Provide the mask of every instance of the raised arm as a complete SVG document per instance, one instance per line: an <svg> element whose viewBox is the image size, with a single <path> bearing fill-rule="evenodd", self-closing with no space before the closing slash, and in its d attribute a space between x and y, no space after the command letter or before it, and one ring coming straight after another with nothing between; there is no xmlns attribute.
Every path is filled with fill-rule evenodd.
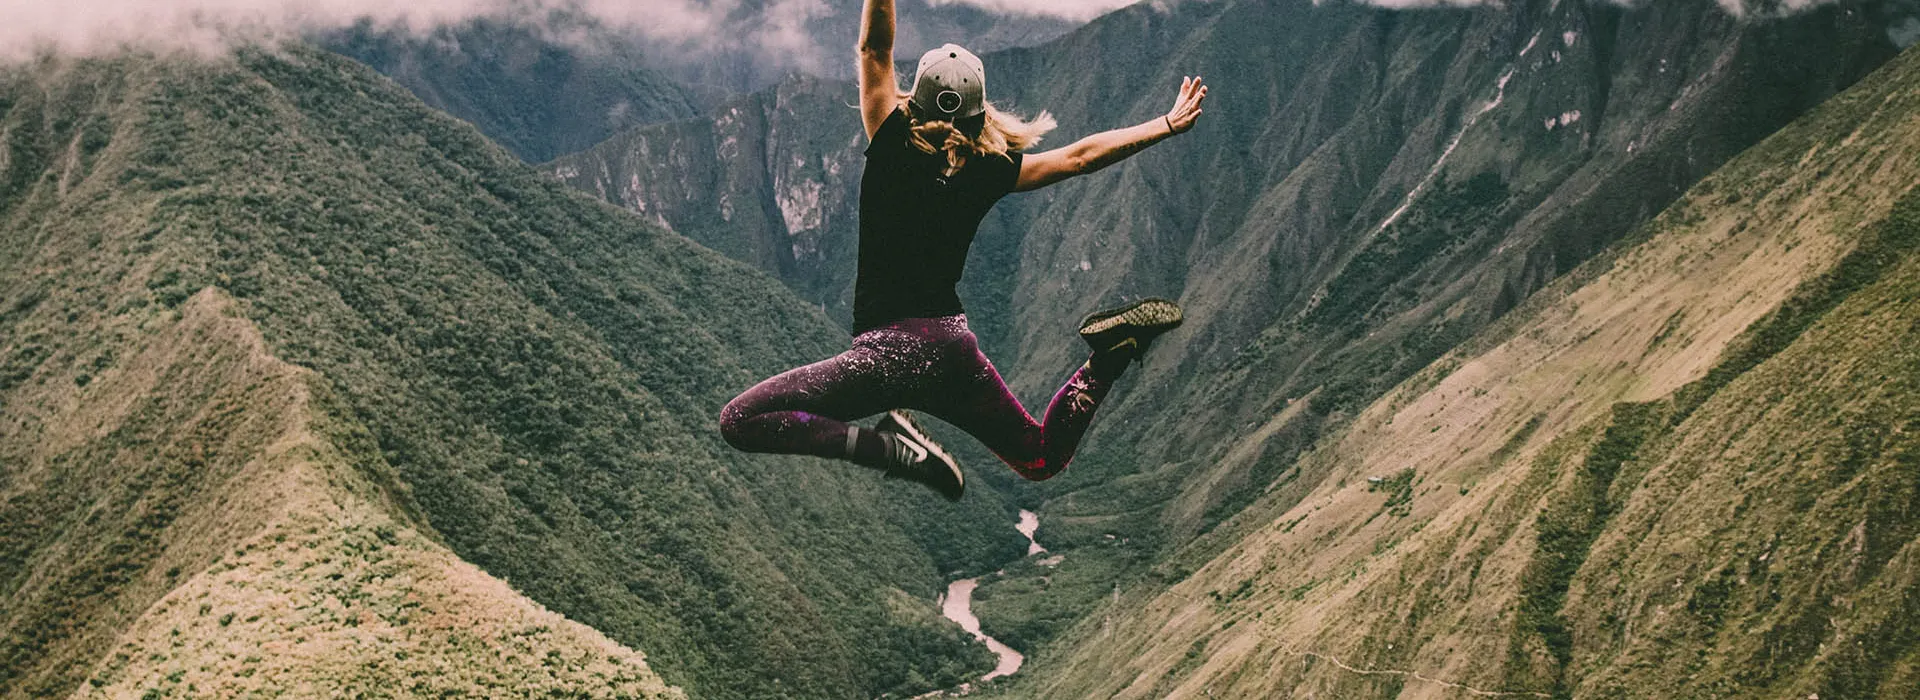
<svg viewBox="0 0 1920 700"><path fill-rule="evenodd" d="M870 140L901 100L894 70L895 0L865 0L861 34L857 49L862 119Z"/></svg>
<svg viewBox="0 0 1920 700"><path fill-rule="evenodd" d="M1098 133L1061 148L1025 156L1014 189L1021 191L1038 189L1072 177L1097 171L1127 158L1158 142L1191 129L1202 112L1201 105L1207 93L1207 86L1197 76L1185 78L1173 109L1163 116L1135 126Z"/></svg>

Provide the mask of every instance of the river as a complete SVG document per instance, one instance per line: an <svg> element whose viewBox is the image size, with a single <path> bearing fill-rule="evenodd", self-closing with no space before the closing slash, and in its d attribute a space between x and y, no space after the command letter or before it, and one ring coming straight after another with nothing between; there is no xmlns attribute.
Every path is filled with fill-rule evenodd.
<svg viewBox="0 0 1920 700"><path fill-rule="evenodd" d="M1000 658L995 669L980 679L985 681L1013 674L1019 670L1024 661L1024 655L982 632L979 620L971 611L971 598L980 581L977 577L952 582L941 602L943 615L953 621L982 642ZM1029 540L1028 555L1044 553L1045 549L1033 540L1039 526L1037 514L1021 509L1016 529Z"/></svg>

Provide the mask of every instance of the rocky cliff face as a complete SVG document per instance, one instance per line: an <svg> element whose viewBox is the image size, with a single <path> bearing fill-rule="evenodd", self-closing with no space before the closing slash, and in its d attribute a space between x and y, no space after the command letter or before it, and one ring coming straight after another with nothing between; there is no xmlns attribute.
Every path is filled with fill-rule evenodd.
<svg viewBox="0 0 1920 700"><path fill-rule="evenodd" d="M850 318L852 260L857 244L857 196L865 138L858 128L858 110L845 106L854 96L847 83L797 76L769 90L735 99L715 109L713 116L626 132L581 155L568 157L542 167L561 179L725 254L775 273L802 295L842 319Z"/></svg>

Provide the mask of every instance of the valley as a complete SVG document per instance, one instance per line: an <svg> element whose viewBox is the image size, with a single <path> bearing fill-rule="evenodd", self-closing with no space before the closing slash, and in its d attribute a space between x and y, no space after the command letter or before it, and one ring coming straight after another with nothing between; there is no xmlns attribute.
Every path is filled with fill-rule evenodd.
<svg viewBox="0 0 1920 700"><path fill-rule="evenodd" d="M1108 398L1074 466L1049 482L1027 483L951 425L930 425L967 471L968 496L956 504L844 462L738 453L714 429L721 405L764 376L839 352L847 343L863 140L843 73L785 73L738 45L725 61L662 63L654 45L565 45L528 28L475 22L426 37L355 31L210 57L126 52L0 64L0 697L218 697L373 688L396 695L687 698L907 698L960 690L991 698L1865 698L1920 696L1915 542L1920 542L1919 388L1920 55L1896 42L1913 16L1904 2L1845 2L1733 14L1715 0L1639 3L1530 2L1408 10L1303 0L1221 0L1130 6L1083 24L912 4L914 41L957 31L984 47L996 103L1061 121L1043 148L1163 113L1182 75L1204 75L1214 91L1203 126L1104 172L1005 200L982 225L960 290L983 346L1030 408L1085 358L1072 329L1086 311L1145 296L1178 298L1188 316Z"/></svg>

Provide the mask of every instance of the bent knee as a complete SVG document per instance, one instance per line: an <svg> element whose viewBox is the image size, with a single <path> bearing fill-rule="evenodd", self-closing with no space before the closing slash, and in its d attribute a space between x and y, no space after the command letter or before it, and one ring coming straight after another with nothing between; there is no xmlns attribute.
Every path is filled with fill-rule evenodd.
<svg viewBox="0 0 1920 700"><path fill-rule="evenodd" d="M752 411L744 404L743 397L737 397L721 410L718 420L720 433L726 443L735 449L748 450L751 443L749 425L749 420L753 415Z"/></svg>

